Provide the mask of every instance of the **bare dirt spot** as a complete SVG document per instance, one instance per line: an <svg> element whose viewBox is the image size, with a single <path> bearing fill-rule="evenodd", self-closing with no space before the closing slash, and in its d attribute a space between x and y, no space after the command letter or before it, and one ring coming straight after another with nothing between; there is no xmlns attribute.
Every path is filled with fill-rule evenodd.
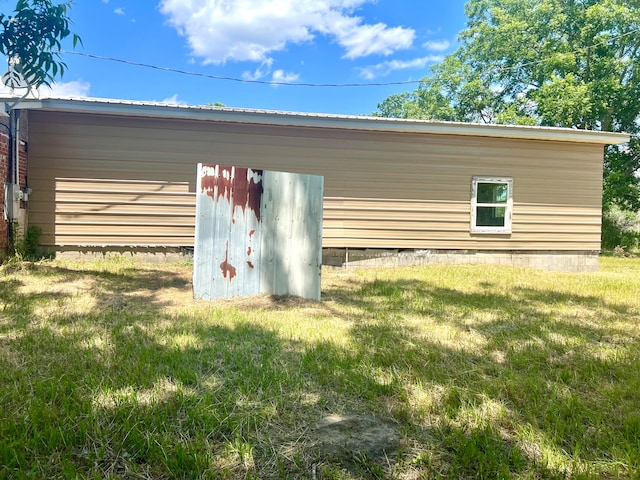
<svg viewBox="0 0 640 480"><path fill-rule="evenodd" d="M321 460L336 461L346 466L355 462L364 460L386 466L395 458L399 443L399 434L397 429L394 425L371 416L359 415L340 415L334 414L323 418L310 433L312 443L317 444L318 454Z"/></svg>

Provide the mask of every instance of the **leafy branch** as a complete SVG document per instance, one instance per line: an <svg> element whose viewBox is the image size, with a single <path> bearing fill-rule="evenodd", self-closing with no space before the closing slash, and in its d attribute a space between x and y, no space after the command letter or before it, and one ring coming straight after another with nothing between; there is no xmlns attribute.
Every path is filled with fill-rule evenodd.
<svg viewBox="0 0 640 480"><path fill-rule="evenodd" d="M12 70L5 78L8 86L18 86L25 82L30 86L35 87L51 84L57 76L62 77L68 66L61 60L62 41L70 36L74 47L81 43L80 37L70 31L71 21L67 15L71 6L71 1L55 5L51 0L18 0L14 12L10 15L0 14L0 53L8 57Z"/></svg>

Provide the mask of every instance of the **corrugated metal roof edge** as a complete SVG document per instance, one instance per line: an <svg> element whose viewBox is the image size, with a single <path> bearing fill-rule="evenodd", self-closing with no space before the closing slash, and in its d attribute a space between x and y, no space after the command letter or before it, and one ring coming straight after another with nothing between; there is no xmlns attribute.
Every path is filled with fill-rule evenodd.
<svg viewBox="0 0 640 480"><path fill-rule="evenodd" d="M630 141L630 134L551 127L484 124L388 118L380 117L307 113L209 106L173 105L162 103L109 99L88 98L46 98L42 99L25 99L12 106L16 109L40 109L50 111L79 112L100 114L231 122L240 123L362 130L475 136L603 144L621 144ZM16 98L0 98L0 102L16 102Z"/></svg>

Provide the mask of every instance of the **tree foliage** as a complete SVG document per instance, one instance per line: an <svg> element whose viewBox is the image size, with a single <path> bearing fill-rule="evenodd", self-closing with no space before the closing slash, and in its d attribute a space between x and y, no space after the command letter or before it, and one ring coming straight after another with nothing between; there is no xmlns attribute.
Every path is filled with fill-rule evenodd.
<svg viewBox="0 0 640 480"><path fill-rule="evenodd" d="M18 0L14 12L10 15L0 14L0 53L7 56L13 66L14 75L20 74L30 86L50 85L56 76L62 76L66 68L66 64L60 58L61 43L66 37L71 37L75 47L80 40L78 36L71 33L68 12L71 7L71 1L57 5L50 0ZM10 76L9 81L19 82Z"/></svg>
<svg viewBox="0 0 640 480"><path fill-rule="evenodd" d="M610 146L605 156L604 171L603 200L604 205L608 207L612 205L616 205L624 210L640 211L640 183L638 180L638 175L640 163L640 138L636 137L632 139L627 148L620 148L616 146Z"/></svg>
<svg viewBox="0 0 640 480"><path fill-rule="evenodd" d="M640 128L640 0L471 0L466 4L467 28L460 33L461 47L432 68L431 75L423 79L415 91L391 96L379 104L377 115L404 118L415 118L514 124L531 124L608 131L622 131L637 134ZM640 209L640 193L637 174L640 168L639 143L634 142L622 147L608 147L605 165L605 201L628 208Z"/></svg>

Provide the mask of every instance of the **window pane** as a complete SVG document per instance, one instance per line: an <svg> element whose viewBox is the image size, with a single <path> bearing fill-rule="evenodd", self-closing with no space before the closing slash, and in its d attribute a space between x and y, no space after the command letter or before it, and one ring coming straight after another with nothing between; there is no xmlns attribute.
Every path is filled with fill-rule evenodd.
<svg viewBox="0 0 640 480"><path fill-rule="evenodd" d="M506 212L506 207L477 207L476 214L476 225L480 227L481 226L494 226L503 227L505 226Z"/></svg>
<svg viewBox="0 0 640 480"><path fill-rule="evenodd" d="M506 203L508 199L508 184L492 183L477 183L477 203Z"/></svg>

